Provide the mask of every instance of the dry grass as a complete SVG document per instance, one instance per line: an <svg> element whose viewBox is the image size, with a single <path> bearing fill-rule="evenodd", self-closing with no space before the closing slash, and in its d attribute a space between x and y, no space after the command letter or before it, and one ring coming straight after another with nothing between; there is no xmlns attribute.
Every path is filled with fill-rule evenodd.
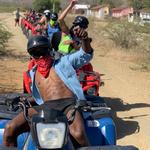
<svg viewBox="0 0 150 150"><path fill-rule="evenodd" d="M7 32L7 30L0 22L0 55L2 55L6 53L5 49L6 45L6 43L8 40L12 35L8 30Z"/></svg>
<svg viewBox="0 0 150 150"><path fill-rule="evenodd" d="M17 6L13 6L9 5L0 4L0 13L7 12L12 12L16 10Z"/></svg>

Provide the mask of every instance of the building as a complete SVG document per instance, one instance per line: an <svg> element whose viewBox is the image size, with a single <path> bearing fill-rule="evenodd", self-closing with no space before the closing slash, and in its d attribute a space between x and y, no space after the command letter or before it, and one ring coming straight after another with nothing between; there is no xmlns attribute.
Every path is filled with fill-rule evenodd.
<svg viewBox="0 0 150 150"><path fill-rule="evenodd" d="M150 23L150 12L146 12L142 11L141 13L140 11L140 16L142 24L143 23Z"/></svg>
<svg viewBox="0 0 150 150"><path fill-rule="evenodd" d="M88 11L90 7L90 5L82 4L77 4L73 7L72 12L75 13L88 15L88 12L90 11Z"/></svg>
<svg viewBox="0 0 150 150"><path fill-rule="evenodd" d="M123 8L113 8L111 11L112 17L118 18L122 17L127 16L130 14L133 14L133 8L131 7L125 7Z"/></svg>
<svg viewBox="0 0 150 150"><path fill-rule="evenodd" d="M90 9L88 15L94 16L95 17L99 19L104 19L106 15L107 17L109 14L109 6L100 5L96 5L98 6L95 6L91 8Z"/></svg>

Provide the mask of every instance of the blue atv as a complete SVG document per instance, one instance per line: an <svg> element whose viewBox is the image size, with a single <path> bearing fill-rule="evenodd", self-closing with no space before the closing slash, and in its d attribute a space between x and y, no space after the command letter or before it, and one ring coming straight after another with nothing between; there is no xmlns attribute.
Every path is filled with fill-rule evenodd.
<svg viewBox="0 0 150 150"><path fill-rule="evenodd" d="M3 135L4 129L7 123L19 113L23 108L24 115L26 119L30 125L30 131L22 134L18 136L17 140L18 150L22 150L53 149L72 150L76 149L69 135L68 125L68 121L64 113L55 109L50 109L42 108L37 114L32 116L32 118L29 118L28 113L28 107L32 107L29 102L30 96L26 94L5 94L0 96L0 140L1 148L5 149L2 144ZM86 132L91 145L91 147L81 148L79 149L86 150L93 149L107 150L111 149L112 150L122 150L122 148L126 148L125 150L138 150L133 147L127 147L111 146L116 144L116 132L115 125L111 117L110 108L108 108L106 104L102 98L93 96L87 96L87 100L92 104L87 106L80 108L82 112L84 120ZM71 117L73 120L74 113L78 108L76 106ZM23 98L23 102L19 100Z"/></svg>

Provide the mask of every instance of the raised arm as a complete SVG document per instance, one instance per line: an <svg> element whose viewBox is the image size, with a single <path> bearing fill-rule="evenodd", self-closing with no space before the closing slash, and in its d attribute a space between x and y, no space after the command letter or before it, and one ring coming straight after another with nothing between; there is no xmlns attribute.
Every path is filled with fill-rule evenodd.
<svg viewBox="0 0 150 150"><path fill-rule="evenodd" d="M78 26L77 28L76 26L74 33L81 41L82 45L79 51L76 51L76 52L66 56L74 68L74 69L78 69L89 62L93 57L93 49L91 45L91 40L88 36L88 34L86 30L81 28Z"/></svg>
<svg viewBox="0 0 150 150"><path fill-rule="evenodd" d="M71 0L71 1L67 7L61 14L58 19L58 21L60 25L62 32L66 33L67 35L69 32L69 30L66 24L65 23L64 19L68 13L78 1L79 0Z"/></svg>
<svg viewBox="0 0 150 150"><path fill-rule="evenodd" d="M73 7L76 3L77 5L78 0L71 0L71 1L65 10L63 11L58 19L59 21L64 20L64 19L68 13Z"/></svg>

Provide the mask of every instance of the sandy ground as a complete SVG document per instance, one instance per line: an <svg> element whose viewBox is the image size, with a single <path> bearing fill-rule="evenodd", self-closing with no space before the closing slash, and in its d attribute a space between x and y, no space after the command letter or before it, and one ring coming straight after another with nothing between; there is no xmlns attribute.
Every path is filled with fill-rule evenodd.
<svg viewBox="0 0 150 150"><path fill-rule="evenodd" d="M92 62L95 70L102 74L102 78L106 85L100 88L100 95L105 97L107 102L115 112L115 116L114 116L117 128L117 134L118 140L117 144L122 145L133 145L137 146L141 150L150 150L150 104L150 73L146 72L134 71L130 69L135 64L108 56L102 57L100 56L99 52L101 48L95 49L95 54L94 58ZM14 27L14 20L12 15L4 13L0 15L0 21L3 17L3 22L7 27L9 31L13 33L13 37L9 40L8 45L8 49L10 54L4 57L0 57L0 92L6 92L13 91L22 92L22 79L23 71L25 71L27 67L27 61L29 57L26 52L26 45L27 41L20 28L21 27Z"/></svg>

